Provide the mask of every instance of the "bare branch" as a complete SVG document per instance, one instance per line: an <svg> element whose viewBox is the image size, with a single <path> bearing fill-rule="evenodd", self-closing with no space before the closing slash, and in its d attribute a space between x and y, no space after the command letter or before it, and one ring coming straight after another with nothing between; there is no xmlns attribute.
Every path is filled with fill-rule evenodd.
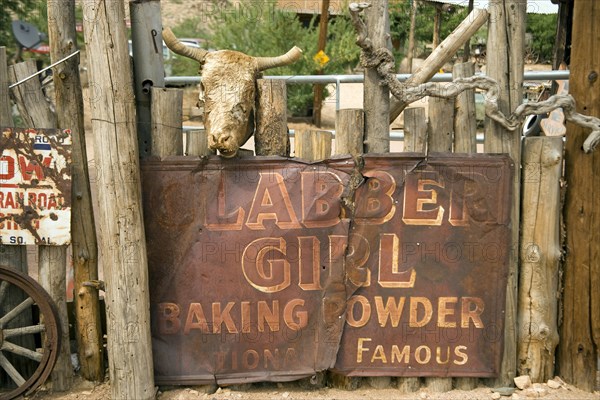
<svg viewBox="0 0 600 400"><path fill-rule="evenodd" d="M583 149L586 153L591 152L600 141L600 119L592 116L588 116L577 113L575 101L571 95L555 95L544 101L538 102L530 102L522 104L507 118L498 108L499 85L494 79L484 76L476 76L457 79L450 84L430 83L417 84L403 83L398 81L395 75L395 66L394 59L390 51L386 48L374 49L371 41L368 37L365 22L358 16L362 10L369 7L369 3L350 3L349 8L353 24L357 33L356 43L362 49L361 56L361 64L366 68L375 68L382 80L381 84L388 86L393 96L406 103L411 103L428 96L443 98L453 98L464 91L471 89L477 89L485 92L484 100L486 116L503 126L506 130L513 131L517 130L527 116L547 113L558 108L563 108L566 120L576 124L592 131L584 142Z"/></svg>

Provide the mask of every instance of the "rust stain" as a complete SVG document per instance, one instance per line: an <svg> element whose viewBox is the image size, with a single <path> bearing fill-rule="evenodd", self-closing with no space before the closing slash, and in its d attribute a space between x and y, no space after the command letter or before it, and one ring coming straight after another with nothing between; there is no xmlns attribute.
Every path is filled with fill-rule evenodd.
<svg viewBox="0 0 600 400"><path fill-rule="evenodd" d="M71 192L70 157L71 135L69 130L16 128L0 128L2 132L0 139L1 158L0 181L0 242L4 244L50 244L63 245L70 243L70 218Z"/></svg>
<svg viewBox="0 0 600 400"><path fill-rule="evenodd" d="M508 236L511 169L507 157L483 155L468 157L424 157L388 155L338 159L316 163L304 163L276 157L259 157L241 160L177 157L161 161L149 160L142 164L142 183L150 278L154 365L158 384L232 383L293 380L330 368L349 375L426 376L494 376L502 350L502 334Z"/></svg>

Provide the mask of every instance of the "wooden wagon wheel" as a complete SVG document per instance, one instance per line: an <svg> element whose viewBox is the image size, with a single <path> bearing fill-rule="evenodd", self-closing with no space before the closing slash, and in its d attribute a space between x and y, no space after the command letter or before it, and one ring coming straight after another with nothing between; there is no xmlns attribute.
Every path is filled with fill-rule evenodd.
<svg viewBox="0 0 600 400"><path fill-rule="evenodd" d="M12 399L22 394L28 394L45 382L55 364L60 343L59 327L57 314L52 300L43 288L35 281L25 274L0 266L0 333L0 370L7 375L0 386L0 400ZM34 367L18 369L18 365L30 360ZM22 323L19 317L25 315L32 316L32 322ZM30 346L23 346L14 344L18 340L29 342ZM10 300L21 295L15 305L7 305Z"/></svg>

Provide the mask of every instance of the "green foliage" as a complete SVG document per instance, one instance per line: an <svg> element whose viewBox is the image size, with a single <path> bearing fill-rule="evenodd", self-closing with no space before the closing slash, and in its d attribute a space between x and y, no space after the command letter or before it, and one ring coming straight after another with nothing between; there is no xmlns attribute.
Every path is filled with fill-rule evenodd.
<svg viewBox="0 0 600 400"><path fill-rule="evenodd" d="M389 6L390 18L390 27L392 39L400 45L401 52L408 41L410 24L411 1L406 0L398 2L390 2ZM435 5L431 3L420 2L417 9L415 36L416 47L422 51L426 44L431 44L433 37L433 27L435 12ZM441 12L441 18L440 39L442 40L452 32L468 14L467 7L455 7L452 12ZM420 55L418 50L417 55Z"/></svg>
<svg viewBox="0 0 600 400"><path fill-rule="evenodd" d="M320 66L312 58L317 52L318 27L314 19L308 27L303 26L295 14L274 8L275 3L245 1L223 8L213 15L188 19L172 30L179 37L198 37L206 40L206 49L231 49L255 56L275 56L286 53L294 44L304 50L302 59L291 65L273 69L265 72L270 75L308 75L315 74ZM323 67L323 74L349 73L358 63L360 50L354 43L355 35L348 16L339 16L329 21L328 38L325 52L331 61ZM303 114L312 103L313 93L311 85L288 85L288 108L294 115ZM189 75L197 73L197 64L184 61L179 57L173 64L173 73Z"/></svg>
<svg viewBox="0 0 600 400"><path fill-rule="evenodd" d="M554 43L556 35L557 18L557 14L551 14L547 15L539 14L528 14L526 31L532 34L532 41L529 48L539 57L539 62L548 62L552 60Z"/></svg>

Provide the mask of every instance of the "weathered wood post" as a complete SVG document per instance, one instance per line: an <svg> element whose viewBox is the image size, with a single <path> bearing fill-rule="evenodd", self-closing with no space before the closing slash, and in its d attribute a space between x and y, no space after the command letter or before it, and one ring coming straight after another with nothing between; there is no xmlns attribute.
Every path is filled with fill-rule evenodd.
<svg viewBox="0 0 600 400"><path fill-rule="evenodd" d="M98 216L99 246L105 272L109 368L112 398L141 400L155 398L149 304L147 256L142 211L138 145L136 131L135 107L126 33L124 3L101 0L85 0L83 4L84 16L84 31L87 48L90 79L97 91L97 96L91 103L92 120L98 169Z"/></svg>
<svg viewBox="0 0 600 400"><path fill-rule="evenodd" d="M455 109L454 128L454 151L457 153L477 153L476 133L477 127L475 104L474 90L466 90L457 96L454 105ZM473 63L469 62L457 64L453 67L453 79L473 76L475 72Z"/></svg>
<svg viewBox="0 0 600 400"><path fill-rule="evenodd" d="M258 79L257 84L256 130L254 135L256 155L278 155L284 157L289 157L290 149L290 144L287 126L287 87L284 80L272 80Z"/></svg>
<svg viewBox="0 0 600 400"><path fill-rule="evenodd" d="M189 130L186 135L186 155L191 156L206 156L215 154L215 152L208 147L208 139L206 135L205 129Z"/></svg>
<svg viewBox="0 0 600 400"><path fill-rule="evenodd" d="M427 150L427 124L424 107L413 107L405 109L404 116L404 152L412 152L419 153L424 155ZM421 380L417 377L399 377L397 380L397 388L402 393L412 393L418 391L421 386Z"/></svg>
<svg viewBox="0 0 600 400"><path fill-rule="evenodd" d="M14 126L10 99L9 80L6 51L6 47L0 47L0 126L5 126L10 127ZM27 254L27 250L26 246L12 245L0 245L0 265L9 267L24 273L28 273ZM3 314L14 308L24 299L20 290L9 286L9 290L2 305L2 310ZM19 362L18 369L22 371L27 371L32 373L35 369L35 363L30 360L14 360ZM18 321L19 326L26 326L31 324L31 315L22 315L17 318L23 318ZM15 343L33 350L35 344L31 341L27 342L23 338ZM12 383L9 377L6 378Z"/></svg>
<svg viewBox="0 0 600 400"><path fill-rule="evenodd" d="M99 381L104 380L104 354L98 289L84 283L98 280L98 256L96 234L91 195L83 118L83 99L77 59L73 57L57 66L53 74L55 90L58 127L72 129L72 150L71 154L72 164L71 241L74 276L74 295L77 345L82 377L88 380ZM48 2L48 23L52 62L64 58L77 50L75 7L75 0L63 0Z"/></svg>
<svg viewBox="0 0 600 400"><path fill-rule="evenodd" d="M412 67L414 55L415 40L416 20L417 13L418 7L418 0L413 0L411 6L409 35L408 42L407 57L408 73L412 73Z"/></svg>
<svg viewBox="0 0 600 400"><path fill-rule="evenodd" d="M364 123L364 111L361 109L340 109L336 111L335 132L335 155L349 154L355 159L363 153ZM333 372L329 372L329 379L333 387L346 390L356 390L361 385L361 378L347 376Z"/></svg>
<svg viewBox="0 0 600 400"><path fill-rule="evenodd" d="M593 390L600 342L600 259L600 211L598 205L598 195L600 191L600 154L598 149L587 155L582 150L582 143L589 132L573 124L568 124L566 143L566 179L568 188L565 205L566 241L566 258L564 267L563 322L560 331L559 360L558 364L560 376L577 387L587 390ZM570 92L577 101L577 111L600 118L600 81L598 77L600 70L600 53L597 48L597 39L600 35L600 3L577 0L574 4L574 11L572 37Z"/></svg>
<svg viewBox="0 0 600 400"><path fill-rule="evenodd" d="M73 374L70 356L69 328L66 301L66 246L52 246L38 245L39 273L38 280L53 300L57 308L61 329L61 343L56 364L51 375L52 389L59 392L68 390L72 384ZM45 100L39 79L30 79L12 90L21 116L27 126L41 128L55 128L57 124L56 117ZM17 82L37 72L37 68L33 59L25 62L11 66L12 80Z"/></svg>
<svg viewBox="0 0 600 400"><path fill-rule="evenodd" d="M169 89L154 87L151 90L151 139L152 143L151 154L162 158L168 156L183 155L183 135L182 128L183 90L179 89Z"/></svg>
<svg viewBox="0 0 600 400"><path fill-rule="evenodd" d="M336 131L335 144L335 154L349 154L355 157L363 153L364 119L364 113L362 109L341 109L336 111L336 118L335 127Z"/></svg>
<svg viewBox="0 0 600 400"><path fill-rule="evenodd" d="M454 153L477 153L477 148L476 137L477 125L475 109L475 105L474 90L467 90L457 96L454 103ZM474 64L469 61L464 63L456 64L453 68L453 79L459 78L474 76ZM478 378L458 378L453 381L456 388L462 390L471 390L477 388ZM467 41L465 48L469 45Z"/></svg>
<svg viewBox="0 0 600 400"><path fill-rule="evenodd" d="M427 141L428 147L428 153L433 152L451 153L452 151L454 136L454 100L435 98L429 97L429 117ZM452 390L452 378L443 378L436 377L425 379L425 384L427 388L433 392L446 392Z"/></svg>
<svg viewBox="0 0 600 400"><path fill-rule="evenodd" d="M0 126L10 127L14 126L10 98L9 82L6 49L5 47L0 47ZM14 246L0 245L0 264L8 266L22 272L27 272L27 254L25 246Z"/></svg>
<svg viewBox="0 0 600 400"><path fill-rule="evenodd" d="M510 115L522 101L522 88L523 80L525 27L526 17L526 2L519 0L491 0L490 5L490 13L487 49L487 75L496 80L500 86L499 109L506 115ZM520 185L519 168L521 157L521 143L520 130L510 133L494 121L486 119L484 148L486 153L508 153L515 165L515 173L513 179L513 199L511 215L512 226L506 299L503 359L499 376L490 383L495 386L512 386L517 370L516 365L517 323L517 294L520 200Z"/></svg>
<svg viewBox="0 0 600 400"><path fill-rule="evenodd" d="M295 141L295 155L296 157L311 161L326 159L331 156L332 140L333 135L330 131L310 130L296 132Z"/></svg>
<svg viewBox="0 0 600 400"><path fill-rule="evenodd" d="M454 130L454 101L451 99L446 99L429 97L429 117L427 143L429 152L436 152L451 153L453 148Z"/></svg>
<svg viewBox="0 0 600 400"><path fill-rule="evenodd" d="M390 148L389 141L390 96L388 87L380 84L381 78L375 68L365 68L364 77L364 100L365 120L364 149L366 153L388 153ZM375 48L388 48L389 29L388 0L373 0L370 8L365 9L365 16L368 36ZM390 377L368 377L369 385L377 388L389 387L391 381Z"/></svg>
<svg viewBox="0 0 600 400"><path fill-rule="evenodd" d="M404 119L404 152L414 152L424 154L426 153L427 145L427 124L425 110L423 107L412 107L405 110Z"/></svg>
<svg viewBox="0 0 600 400"><path fill-rule="evenodd" d="M380 78L376 68L365 68L364 75L364 99L365 121L365 133L364 138L365 148L365 152L372 153L385 153L389 152L389 128L390 96L388 87L384 85L380 85ZM389 33L388 4L388 0L373 0L370 7L365 10L365 16L368 36L371 40L374 48L386 48Z"/></svg>
<svg viewBox="0 0 600 400"><path fill-rule="evenodd" d="M524 206L521 217L521 234L518 318L519 333L518 342L518 375L529 375L533 382L544 382L554 377L555 356L554 351L559 341L557 321L558 313L558 288L559 266L561 254L560 223L561 203L560 182L563 167L562 162L563 142L561 137L531 137L525 139L523 149L522 185Z"/></svg>

